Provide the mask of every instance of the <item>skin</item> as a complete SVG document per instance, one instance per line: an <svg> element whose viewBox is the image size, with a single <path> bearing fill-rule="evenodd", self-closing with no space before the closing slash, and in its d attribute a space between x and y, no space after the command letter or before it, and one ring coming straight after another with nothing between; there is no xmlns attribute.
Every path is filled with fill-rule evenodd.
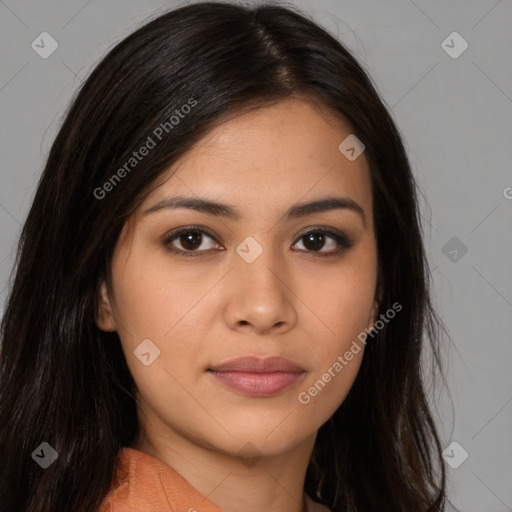
<svg viewBox="0 0 512 512"><path fill-rule="evenodd" d="M364 154L350 162L337 148L352 131L349 124L321 106L296 98L231 118L214 129L169 169L164 182L148 197L122 232L112 259L113 286L110 293L102 283L102 304L96 321L101 330L117 330L138 391L137 398L143 433L131 446L156 457L173 467L195 488L227 512L302 512L304 478L318 429L343 402L359 370L365 346L308 404L299 403L298 394L309 389L349 348L360 332L374 324L376 311L377 250L373 222L370 170ZM306 370L299 382L272 397L254 398L226 387L206 372L208 367L242 355L279 355L292 360ZM241 213L241 220L224 219L190 209L162 209L150 214L141 214L162 199L174 195L205 198L233 205ZM336 209L282 222L279 217L294 203L314 201L328 196L348 197L360 205L366 219L350 209ZM197 257L178 256L165 249L161 240L174 229L198 224L210 230L214 236L202 235L195 247ZM352 247L333 257L318 256L335 251L339 244L329 236L309 244L304 234L319 225L343 232L353 241ZM160 356L146 367L133 353L143 339L150 339L160 350ZM256 260L248 264L235 250L250 235L264 250ZM248 443L252 443L255 461L251 464L236 455ZM187 239L180 237L169 244L185 253Z"/></svg>

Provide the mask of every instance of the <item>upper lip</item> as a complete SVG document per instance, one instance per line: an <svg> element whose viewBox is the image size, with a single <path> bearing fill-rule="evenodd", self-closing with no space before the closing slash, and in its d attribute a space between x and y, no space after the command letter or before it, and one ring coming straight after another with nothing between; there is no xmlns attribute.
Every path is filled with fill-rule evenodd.
<svg viewBox="0 0 512 512"><path fill-rule="evenodd" d="M300 366L285 358L277 356L260 357L250 356L242 356L208 368L209 370L222 372L231 371L243 371L255 373L287 372L292 373L300 373L304 371Z"/></svg>

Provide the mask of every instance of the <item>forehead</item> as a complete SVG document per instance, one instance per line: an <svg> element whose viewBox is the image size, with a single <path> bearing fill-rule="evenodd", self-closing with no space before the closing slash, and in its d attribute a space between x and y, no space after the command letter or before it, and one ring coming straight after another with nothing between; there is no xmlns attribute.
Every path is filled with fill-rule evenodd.
<svg viewBox="0 0 512 512"><path fill-rule="evenodd" d="M144 207L172 194L206 197L235 205L243 212L268 210L283 211L288 203L295 203L301 200L311 200L334 194L350 197L365 209L367 217L371 217L371 181L369 168L364 153L351 162L339 148L340 144L353 133L348 122L324 106L299 99L292 99L237 115L215 127L189 151L173 164L163 176L164 181L144 202Z"/></svg>

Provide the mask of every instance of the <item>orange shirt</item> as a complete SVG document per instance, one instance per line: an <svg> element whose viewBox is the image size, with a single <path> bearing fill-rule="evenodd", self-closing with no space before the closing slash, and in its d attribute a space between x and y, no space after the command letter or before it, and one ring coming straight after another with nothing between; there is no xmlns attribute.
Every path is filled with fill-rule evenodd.
<svg viewBox="0 0 512 512"><path fill-rule="evenodd" d="M114 478L111 489L102 503L98 512L224 512L221 508L211 502L192 486L174 469L162 461L142 451L129 447L125 447L120 450L116 463ZM327 508L312 501L306 493L305 497L309 512L329 512Z"/></svg>

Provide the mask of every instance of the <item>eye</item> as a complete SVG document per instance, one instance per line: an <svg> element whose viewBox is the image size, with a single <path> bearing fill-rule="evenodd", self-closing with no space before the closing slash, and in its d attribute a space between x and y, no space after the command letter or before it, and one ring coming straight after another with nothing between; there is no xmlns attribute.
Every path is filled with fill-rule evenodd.
<svg viewBox="0 0 512 512"><path fill-rule="evenodd" d="M203 242L204 237L207 237L213 240L215 238L204 228L191 226L172 233L164 238L162 242L165 248L171 252L186 256L200 256L202 253L207 252L208 246L205 250ZM176 241L182 248L177 247L172 244ZM203 247L203 250L197 251L199 247Z"/></svg>
<svg viewBox="0 0 512 512"><path fill-rule="evenodd" d="M327 228L320 227L308 231L300 236L299 241L306 240L302 244L307 252L311 253L315 256L324 257L338 256L346 250L350 248L353 244L343 233ZM335 250L323 251L321 249L325 248L326 244ZM327 243L328 239L330 239L331 243Z"/></svg>
<svg viewBox="0 0 512 512"><path fill-rule="evenodd" d="M214 242L210 247L204 247L205 237L215 242L215 237L207 230L198 226L190 226L178 230L167 235L162 241L163 246L170 252L186 257L195 257L203 255L216 246ZM318 227L310 230L302 234L299 239L302 243L305 251L319 257L330 257L339 255L354 245L343 233L327 228ZM326 247L334 250L325 251L321 249ZM181 247L177 247L178 243Z"/></svg>

